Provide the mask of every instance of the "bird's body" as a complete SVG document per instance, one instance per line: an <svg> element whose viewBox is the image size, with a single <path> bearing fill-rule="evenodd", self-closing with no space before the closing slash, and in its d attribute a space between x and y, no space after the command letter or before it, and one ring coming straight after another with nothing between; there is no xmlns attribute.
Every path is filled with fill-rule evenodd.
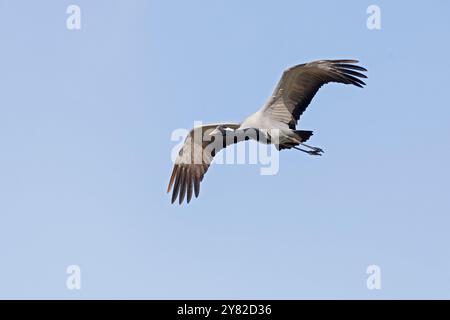
<svg viewBox="0 0 450 320"><path fill-rule="evenodd" d="M278 150L289 149L293 148L314 155L322 155L322 149L304 144L312 135L312 131L296 130L297 122L310 103L312 99L321 86L329 82L337 82L361 87L366 84L358 78L367 78L364 74L358 72L367 70L355 64L357 60L321 60L295 66L286 70L268 101L260 110L252 114L239 124L235 123L230 123L206 125L192 129L185 141L175 162L168 188L169 193L173 185L172 204L178 197L180 205L187 194L187 203L191 200L193 193L198 196L202 179L217 152L231 144L250 139L269 144L274 144ZM299 144L308 149L298 148Z"/></svg>
<svg viewBox="0 0 450 320"><path fill-rule="evenodd" d="M273 141L278 141L278 144L282 145L283 142L290 141L292 137L296 137L295 136L294 130L290 129L288 125L278 120L272 118L265 115L263 110L259 110L245 119L240 125L239 129L245 130L253 128L259 132L260 142L265 143L273 143ZM274 135L277 135L276 139L272 139ZM260 139L262 135L263 139Z"/></svg>
<svg viewBox="0 0 450 320"><path fill-rule="evenodd" d="M266 116L265 115L263 111L264 110L258 110L258 111L252 114L245 119L240 125L240 129L253 128L267 129L278 128L283 129L281 128L289 129L289 127L285 124L281 122Z"/></svg>

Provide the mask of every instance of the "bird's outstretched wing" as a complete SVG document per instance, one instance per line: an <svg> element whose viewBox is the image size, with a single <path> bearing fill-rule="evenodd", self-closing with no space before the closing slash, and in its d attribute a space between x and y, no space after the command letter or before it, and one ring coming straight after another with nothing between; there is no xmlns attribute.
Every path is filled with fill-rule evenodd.
<svg viewBox="0 0 450 320"><path fill-rule="evenodd" d="M264 115L274 119L288 124L291 129L295 129L297 122L310 103L314 96L322 85L331 82L350 84L360 87L366 84L359 78L368 78L358 71L368 71L364 68L354 64L359 62L356 60L321 60L295 66L288 69L284 72L273 94L262 110Z"/></svg>
<svg viewBox="0 0 450 320"><path fill-rule="evenodd" d="M178 196L180 205L183 202L186 195L189 204L194 191L195 197L198 197L200 190L200 184L214 157L221 149L237 141L227 139L223 136L219 134L215 135L210 135L219 124L205 125L192 129L186 138L174 164L172 173L167 190L168 194L173 186L172 200L173 204L176 200ZM239 128L239 124L220 124L224 127L235 129Z"/></svg>

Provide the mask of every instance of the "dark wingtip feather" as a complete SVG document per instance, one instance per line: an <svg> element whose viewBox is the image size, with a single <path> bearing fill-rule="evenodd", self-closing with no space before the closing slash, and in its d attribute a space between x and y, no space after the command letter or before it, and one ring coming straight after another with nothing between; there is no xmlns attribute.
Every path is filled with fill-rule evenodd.
<svg viewBox="0 0 450 320"><path fill-rule="evenodd" d="M186 168L182 167L181 176L180 186L179 203L181 205L184 200L184 199L186 192L186 186L187 188L186 181L186 174L187 176Z"/></svg>
<svg viewBox="0 0 450 320"><path fill-rule="evenodd" d="M191 201L192 197L192 181L193 177L191 172L192 171L188 169L187 176L186 175L187 187L187 203L189 203Z"/></svg>
<svg viewBox="0 0 450 320"><path fill-rule="evenodd" d="M328 60L329 62L336 63L359 63L359 60L349 59L341 59L339 60Z"/></svg>
<svg viewBox="0 0 450 320"><path fill-rule="evenodd" d="M352 64L341 63L337 63L333 65L338 68L351 69L355 70L364 71L364 72L368 71L367 69L358 65Z"/></svg>
<svg viewBox="0 0 450 320"><path fill-rule="evenodd" d="M176 176L174 185L173 190L171 202L173 204L175 201L178 195L180 186L180 166L176 166Z"/></svg>
<svg viewBox="0 0 450 320"><path fill-rule="evenodd" d="M200 173L201 168L199 167L195 167L194 172L193 180L194 184L194 193L196 198L198 197L200 190L201 172Z"/></svg>
<svg viewBox="0 0 450 320"><path fill-rule="evenodd" d="M347 74L344 76L349 79L351 79L351 81L355 82L363 86L364 85L366 85L366 83L358 78Z"/></svg>
<svg viewBox="0 0 450 320"><path fill-rule="evenodd" d="M367 76L366 75L359 72L354 71L346 69L338 68L339 71L340 69L340 71L345 73L348 74L358 77L363 78L367 78Z"/></svg>
<svg viewBox="0 0 450 320"><path fill-rule="evenodd" d="M200 189L200 184L198 180L195 180L194 183L194 192L195 198L198 198Z"/></svg>
<svg viewBox="0 0 450 320"><path fill-rule="evenodd" d="M177 165L175 164L173 168L173 169L169 183L167 190L167 192L168 194L171 190L173 184L177 169Z"/></svg>

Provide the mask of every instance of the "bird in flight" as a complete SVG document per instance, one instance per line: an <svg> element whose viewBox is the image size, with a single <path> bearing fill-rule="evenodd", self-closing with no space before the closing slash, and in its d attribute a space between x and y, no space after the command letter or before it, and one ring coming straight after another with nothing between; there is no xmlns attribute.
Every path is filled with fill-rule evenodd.
<svg viewBox="0 0 450 320"><path fill-rule="evenodd" d="M357 64L358 60L320 60L313 62L297 65L285 70L279 82L272 95L262 108L248 117L241 123L228 123L203 125L192 129L186 138L174 164L167 191L169 193L173 189L171 200L173 204L177 199L181 205L186 197L188 204L194 195L198 197L200 190L200 184L214 157L221 149L238 142L251 139L268 144L274 144L277 150L289 149L293 148L312 155L321 155L324 151L320 148L311 146L304 143L312 136L313 131L297 130L296 126L301 116L306 109L321 86L327 83L332 82L354 85L361 88L366 84L359 78L368 78L362 72L368 71Z"/></svg>

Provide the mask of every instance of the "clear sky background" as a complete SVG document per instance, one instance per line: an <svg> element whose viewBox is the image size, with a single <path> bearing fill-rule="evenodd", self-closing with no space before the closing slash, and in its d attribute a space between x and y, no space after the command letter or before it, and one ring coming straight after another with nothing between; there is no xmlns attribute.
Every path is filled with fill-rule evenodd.
<svg viewBox="0 0 450 320"><path fill-rule="evenodd" d="M450 3L444 0L415 3L408 1L278 1L198 0L188 1L102 0L44 1L0 0L0 298L164 298L287 298L450 298L450 191L449 59ZM301 128L315 131L310 143L324 148L324 157L313 157L292 150L280 153L280 172L274 176L260 176L258 165L219 165L212 167L203 180L201 195L187 206L170 205L170 196L165 193L172 167L170 154L175 143L170 138L173 129L191 127L194 122L240 121L267 101L284 68L315 59L357 58L370 71L366 89L334 84L322 88L301 120ZM66 7L72 3L81 6L82 30L69 31L66 27ZM82 290L66 289L66 267L79 264L82 274ZM366 289L366 267L375 264L381 268L382 290ZM367 7L373 3L381 7L381 31L366 28Z"/></svg>

